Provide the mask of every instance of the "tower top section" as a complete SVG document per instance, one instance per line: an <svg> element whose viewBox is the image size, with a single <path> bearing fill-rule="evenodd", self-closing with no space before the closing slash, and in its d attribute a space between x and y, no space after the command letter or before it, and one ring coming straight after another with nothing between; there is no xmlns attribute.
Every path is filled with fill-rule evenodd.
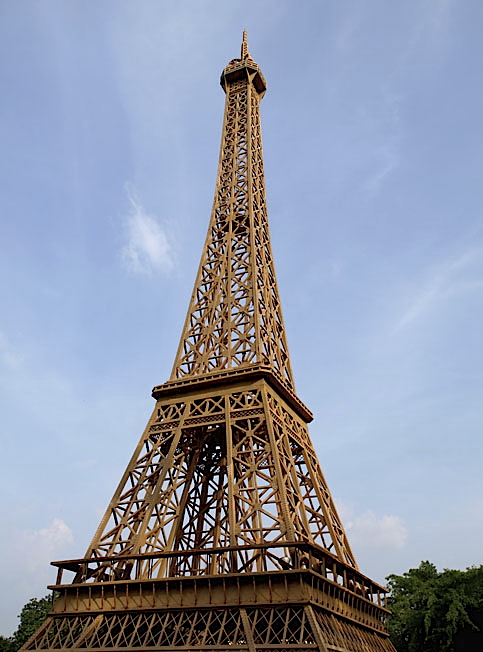
<svg viewBox="0 0 483 652"><path fill-rule="evenodd" d="M224 90L227 91L227 85L234 83L241 80L250 80L258 93L262 98L267 88L265 79L258 64L253 59L249 53L248 49L247 32L248 31L244 30L241 48L240 58L231 60L224 69L220 79L220 83Z"/></svg>
<svg viewBox="0 0 483 652"><path fill-rule="evenodd" d="M188 383L213 382L217 379L239 378L241 374L265 373L295 400L295 392L270 241L266 202L259 104L267 86L259 66L249 55L246 30L243 35L240 58L231 60L222 73L221 83L226 93L224 118L217 181L211 218L194 288L168 388ZM304 407L304 417L311 418ZM156 387L153 395L159 395Z"/></svg>
<svg viewBox="0 0 483 652"><path fill-rule="evenodd" d="M248 48L247 33L246 28L243 32L243 36L241 50L241 59L247 58L248 54Z"/></svg>

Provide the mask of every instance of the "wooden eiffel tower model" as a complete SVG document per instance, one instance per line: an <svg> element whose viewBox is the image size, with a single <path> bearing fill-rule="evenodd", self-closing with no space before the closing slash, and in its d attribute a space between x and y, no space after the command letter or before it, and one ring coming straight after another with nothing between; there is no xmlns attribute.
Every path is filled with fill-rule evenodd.
<svg viewBox="0 0 483 652"><path fill-rule="evenodd" d="M266 86L261 70L248 53L245 33L240 58L231 61L221 75L226 100L217 184L211 220L181 340L170 380L152 391L157 404L84 559L53 563L58 567L55 602L49 619L23 647L27 650L121 650L291 652L305 650L361 652L394 652L383 623L388 611L383 607L385 590L360 573L308 435L307 424L313 416L295 393L271 250L267 218L259 108ZM66 570L75 574L65 580Z"/></svg>

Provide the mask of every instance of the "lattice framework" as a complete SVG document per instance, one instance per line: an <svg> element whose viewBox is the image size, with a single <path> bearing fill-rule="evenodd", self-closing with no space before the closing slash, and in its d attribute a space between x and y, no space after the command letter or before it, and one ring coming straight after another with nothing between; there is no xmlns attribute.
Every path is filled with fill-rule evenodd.
<svg viewBox="0 0 483 652"><path fill-rule="evenodd" d="M265 82L257 65L248 54L245 58L231 62L223 72L222 83L226 92L226 99L218 178L209 229L171 378L178 378L208 373L215 370L240 368L251 364L268 365L293 387L293 380L271 249L267 215L259 105L265 89Z"/></svg>
<svg viewBox="0 0 483 652"><path fill-rule="evenodd" d="M271 609L262 608L248 609L220 609L156 613L116 613L103 616L77 616L71 624L62 619L51 619L31 649L83 649L168 650L193 649L217 652L255 649L259 652L271 650L283 650L287 652L298 652L302 650L374 650L378 652L387 652L394 649L388 646L387 638L376 635L347 623L343 623L319 610L308 607L285 606Z"/></svg>
<svg viewBox="0 0 483 652"><path fill-rule="evenodd" d="M89 557L138 555L144 553L238 546L303 541L323 547L354 567L355 561L310 440L306 423L289 406L285 405L265 381L261 380L201 396L197 393L178 399L159 400L146 430L90 547ZM185 565L199 564L199 558L187 558ZM209 572L227 572L225 564ZM242 562L246 569L251 567L245 555Z"/></svg>
<svg viewBox="0 0 483 652"><path fill-rule="evenodd" d="M57 563L56 601L49 618L24 646L24 650L99 650L214 652L239 650L249 652L316 650L338 652L395 652L385 629L384 589L360 573L307 431L312 415L295 393L274 268L267 219L259 109L266 86L259 67L249 55L245 36L240 57L226 66L221 80L226 100L218 178L210 224L186 320L170 380L152 391L157 404L84 558Z"/></svg>

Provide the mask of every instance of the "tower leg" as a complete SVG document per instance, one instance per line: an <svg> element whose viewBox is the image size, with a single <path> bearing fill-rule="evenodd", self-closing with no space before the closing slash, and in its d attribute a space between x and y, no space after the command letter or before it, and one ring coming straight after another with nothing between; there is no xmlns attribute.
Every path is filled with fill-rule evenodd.
<svg viewBox="0 0 483 652"><path fill-rule="evenodd" d="M306 605L305 610L306 616L311 627L312 631L320 652L330 652L326 645L323 639L322 633L316 619L311 605Z"/></svg>
<svg viewBox="0 0 483 652"><path fill-rule="evenodd" d="M246 609L242 608L241 607L240 612L241 618L243 625L246 637L249 652L256 652L256 648L253 636L252 628L247 615Z"/></svg>

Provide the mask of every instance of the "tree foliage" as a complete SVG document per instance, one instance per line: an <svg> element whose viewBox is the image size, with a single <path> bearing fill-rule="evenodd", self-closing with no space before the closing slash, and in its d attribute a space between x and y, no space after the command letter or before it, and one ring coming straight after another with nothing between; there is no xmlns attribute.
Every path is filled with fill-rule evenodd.
<svg viewBox="0 0 483 652"><path fill-rule="evenodd" d="M399 652L454 652L455 642L462 632L475 632L479 629L474 621L474 615L483 609L483 566L476 568L470 568L465 571L449 570L438 572L435 566L427 561L423 561L418 568L409 570L401 576L391 575L387 578L390 590L390 596L388 605L392 612L388 625L391 640ZM483 649L483 633L479 643L480 647L474 649Z"/></svg>
<svg viewBox="0 0 483 652"><path fill-rule="evenodd" d="M25 604L19 616L20 622L18 628L10 638L0 637L0 652L16 652L40 626L43 623L52 607L52 595L48 595L39 599L33 598Z"/></svg>
<svg viewBox="0 0 483 652"><path fill-rule="evenodd" d="M8 638L3 636L0 636L0 652L15 652L15 650L12 638Z"/></svg>

